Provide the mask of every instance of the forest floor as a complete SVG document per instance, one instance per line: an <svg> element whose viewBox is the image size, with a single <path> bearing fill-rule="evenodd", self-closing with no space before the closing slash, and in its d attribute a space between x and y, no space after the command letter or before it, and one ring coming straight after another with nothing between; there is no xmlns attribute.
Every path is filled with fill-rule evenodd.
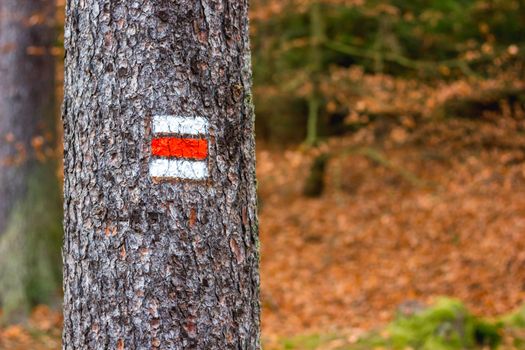
<svg viewBox="0 0 525 350"><path fill-rule="evenodd" d="M267 334L296 334L301 332L355 328L367 330L392 319L399 305L412 301L428 303L440 295L461 299L475 314L500 315L519 307L525 299L525 122L499 116L480 121L450 119L427 123L412 130L395 124L385 131L383 126L368 127L349 137L332 139L315 151L288 150L283 152L261 151L258 158L259 191L262 204L260 215L262 267L263 328ZM325 151L334 155L327 163L324 194L318 198L304 198L302 190L314 156Z"/></svg>
<svg viewBox="0 0 525 350"><path fill-rule="evenodd" d="M525 299L525 123L523 119L489 114L478 120L460 119L429 121L416 125L412 120L395 123L373 123L348 136L330 139L312 151L296 147L281 150L260 146L257 160L259 177L263 341L267 349L338 349L365 333L387 324L406 306L433 303L440 295L460 299L474 315L494 316L506 314L520 307ZM60 349L60 314L39 306L26 326L11 326L0 329L0 349ZM316 199L303 196L303 188L314 159L325 152L330 154L323 177L324 193ZM322 334L311 339L304 334Z"/></svg>

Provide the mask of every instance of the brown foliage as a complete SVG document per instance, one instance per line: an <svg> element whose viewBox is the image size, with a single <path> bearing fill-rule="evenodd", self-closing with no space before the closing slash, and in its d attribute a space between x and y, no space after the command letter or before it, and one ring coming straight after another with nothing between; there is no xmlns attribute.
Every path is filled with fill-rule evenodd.
<svg viewBox="0 0 525 350"><path fill-rule="evenodd" d="M453 296L465 301L474 312L485 315L503 314L520 305L524 299L525 261L523 236L525 229L525 155L524 120L498 114L486 116L486 122L466 120L428 121L413 131L402 123L385 126L380 120L350 137L328 141L321 151L338 155L331 160L326 174L327 190L321 199L306 199L300 194L309 167L319 150L308 152L289 150L283 153L260 151L259 160L260 195L263 205L261 210L263 327L266 334L293 334L308 331L355 327L369 329L390 320L398 305L408 300L430 301L440 295ZM364 147L377 149L395 167L386 167L358 150ZM424 181L425 186L413 186L397 169L404 169Z"/></svg>

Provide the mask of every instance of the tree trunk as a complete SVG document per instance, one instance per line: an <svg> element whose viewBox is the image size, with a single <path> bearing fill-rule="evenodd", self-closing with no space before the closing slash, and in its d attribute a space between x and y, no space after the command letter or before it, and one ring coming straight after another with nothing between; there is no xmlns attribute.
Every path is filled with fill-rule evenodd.
<svg viewBox="0 0 525 350"><path fill-rule="evenodd" d="M316 0L311 3L309 12L310 26L310 42L309 63L310 77L312 85L311 91L308 97L308 111L307 126L306 145L311 146L315 146L318 141L319 118L322 96L320 89L323 55L322 46L325 38L322 8L320 2Z"/></svg>
<svg viewBox="0 0 525 350"><path fill-rule="evenodd" d="M51 53L54 39L53 26L54 2L50 0L0 0L0 267L0 303L8 315L15 309L23 310L32 303L41 302L54 291L57 295L60 278L60 252L61 226L60 193L58 184L55 148L56 124L54 85L54 59Z"/></svg>
<svg viewBox="0 0 525 350"><path fill-rule="evenodd" d="M185 0L146 0L140 1L68 0L66 12L65 42L66 50L65 97L63 106L65 162L64 320L63 349L259 349L259 315L258 234L256 210L254 135L254 115L251 100L251 72L248 34L247 1ZM191 162L178 159L180 167L163 167L164 156L194 158ZM182 139L185 147L199 146L199 152L186 153L186 148L178 148ZM179 138L166 139L164 133L180 133ZM200 129L201 137L196 139L190 126ZM162 149L162 140L168 140L170 146ZM169 120L178 124L167 127Z"/></svg>

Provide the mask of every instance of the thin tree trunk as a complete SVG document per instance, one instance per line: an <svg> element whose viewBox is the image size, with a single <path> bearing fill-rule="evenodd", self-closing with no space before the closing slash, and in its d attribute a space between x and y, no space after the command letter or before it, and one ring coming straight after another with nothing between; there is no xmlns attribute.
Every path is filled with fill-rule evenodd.
<svg viewBox="0 0 525 350"><path fill-rule="evenodd" d="M61 230L60 195L57 174L56 158L53 153L55 146L56 116L54 112L54 59L51 53L54 39L53 22L54 0L0 0L0 267L0 304L8 314L14 309L23 309L33 303L45 301L45 297L58 290L60 278L60 244Z"/></svg>
<svg viewBox="0 0 525 350"><path fill-rule="evenodd" d="M310 76L312 87L311 93L308 97L308 106L307 129L306 144L313 147L318 141L319 116L322 97L321 95L320 86L322 63L322 46L325 38L323 16L320 2L315 0L310 5L310 46L309 61Z"/></svg>
<svg viewBox="0 0 525 350"><path fill-rule="evenodd" d="M68 0L66 12L65 42L66 50L65 97L63 105L65 162L64 321L63 349L259 349L259 318L258 233L256 211L254 136L254 116L251 101L251 74L248 35L247 1L168 0L118 1L96 0ZM153 177L155 119L167 115L186 120L201 118L209 124L205 136L208 148L205 171L195 180Z"/></svg>

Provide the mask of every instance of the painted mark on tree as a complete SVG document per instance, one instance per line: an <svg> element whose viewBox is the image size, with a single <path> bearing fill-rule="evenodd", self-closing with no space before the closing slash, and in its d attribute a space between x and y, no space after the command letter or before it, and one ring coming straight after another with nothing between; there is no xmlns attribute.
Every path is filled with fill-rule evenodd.
<svg viewBox="0 0 525 350"><path fill-rule="evenodd" d="M186 158L190 159L203 160L207 158L208 150L208 144L206 139L196 139L172 137L160 137L152 139L151 147L153 156L164 157Z"/></svg>
<svg viewBox="0 0 525 350"><path fill-rule="evenodd" d="M150 163L150 176L157 179L164 179L169 180L173 179L190 180L206 180L208 176L208 165L207 161L209 152L208 149L208 122L205 118L199 117L186 117L167 115L159 115L152 118L152 130L153 136L151 142L151 151L152 159Z"/></svg>

